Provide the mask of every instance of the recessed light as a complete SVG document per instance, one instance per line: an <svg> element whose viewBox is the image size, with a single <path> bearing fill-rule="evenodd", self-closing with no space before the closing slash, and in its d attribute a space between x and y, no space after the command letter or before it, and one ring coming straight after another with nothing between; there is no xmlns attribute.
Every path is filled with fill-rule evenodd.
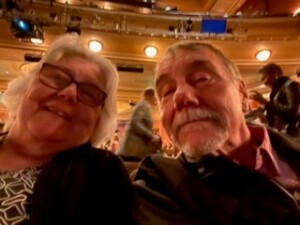
<svg viewBox="0 0 300 225"><path fill-rule="evenodd" d="M89 48L94 52L100 52L102 50L103 46L101 42L95 40L91 40L89 43Z"/></svg>
<svg viewBox="0 0 300 225"><path fill-rule="evenodd" d="M256 59L260 61L265 61L269 59L271 55L271 51L269 50L260 50L256 55Z"/></svg>
<svg viewBox="0 0 300 225"><path fill-rule="evenodd" d="M145 48L145 52L146 56L151 57L155 57L157 55L158 51L156 47L152 46L148 46Z"/></svg>

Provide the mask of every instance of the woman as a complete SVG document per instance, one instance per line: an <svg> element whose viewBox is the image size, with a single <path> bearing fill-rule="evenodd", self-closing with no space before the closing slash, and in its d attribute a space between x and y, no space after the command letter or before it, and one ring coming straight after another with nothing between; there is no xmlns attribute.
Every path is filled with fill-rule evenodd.
<svg viewBox="0 0 300 225"><path fill-rule="evenodd" d="M62 36L52 44L42 59L27 76L17 78L9 84L8 88L3 97L3 102L8 110L8 120L4 127L4 133L0 147L0 169L1 173L0 198L0 220L4 220L3 224L29 224L33 225L62 224L103 224L103 221L109 221L109 224L131 224L131 212L132 194L129 177L120 159L111 152L93 148L116 130L116 92L118 81L118 75L112 64L107 60L90 51L84 45L77 36Z"/></svg>

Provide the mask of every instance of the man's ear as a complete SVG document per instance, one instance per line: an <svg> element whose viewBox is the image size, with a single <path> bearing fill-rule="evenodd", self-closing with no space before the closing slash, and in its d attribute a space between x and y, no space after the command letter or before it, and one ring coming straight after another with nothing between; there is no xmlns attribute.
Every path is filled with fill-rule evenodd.
<svg viewBox="0 0 300 225"><path fill-rule="evenodd" d="M245 112L249 111L249 98L247 88L243 80L240 80L239 83L239 91L242 105L242 109L244 113Z"/></svg>

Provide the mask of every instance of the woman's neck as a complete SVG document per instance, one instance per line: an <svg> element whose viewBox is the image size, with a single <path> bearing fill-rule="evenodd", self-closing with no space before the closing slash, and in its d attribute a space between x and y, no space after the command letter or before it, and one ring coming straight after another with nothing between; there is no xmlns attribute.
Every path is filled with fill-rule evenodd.
<svg viewBox="0 0 300 225"><path fill-rule="evenodd" d="M53 152L51 155L46 153L51 151L46 151L45 147L41 143L30 141L27 142L23 140L21 136L20 139L13 138L9 133L4 138L0 145L0 171L8 171L19 170L27 168L33 166L38 166L53 157ZM43 149L43 151L40 150Z"/></svg>

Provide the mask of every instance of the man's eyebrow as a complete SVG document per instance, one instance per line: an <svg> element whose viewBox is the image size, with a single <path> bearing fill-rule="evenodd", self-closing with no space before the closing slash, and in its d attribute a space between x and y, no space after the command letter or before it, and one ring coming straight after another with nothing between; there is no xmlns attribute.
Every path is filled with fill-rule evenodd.
<svg viewBox="0 0 300 225"><path fill-rule="evenodd" d="M196 59L188 63L189 66L204 66L209 68L213 68L213 64L208 60L202 60Z"/></svg>
<svg viewBox="0 0 300 225"><path fill-rule="evenodd" d="M193 60L187 63L186 66L190 67L188 68L194 67L192 66L198 67L202 66L207 68L212 69L214 68L212 63L210 62L212 61L201 59L193 59ZM156 77L159 76L158 79L155 80L155 87L159 87L162 83L170 82L170 76L166 73L157 73Z"/></svg>

